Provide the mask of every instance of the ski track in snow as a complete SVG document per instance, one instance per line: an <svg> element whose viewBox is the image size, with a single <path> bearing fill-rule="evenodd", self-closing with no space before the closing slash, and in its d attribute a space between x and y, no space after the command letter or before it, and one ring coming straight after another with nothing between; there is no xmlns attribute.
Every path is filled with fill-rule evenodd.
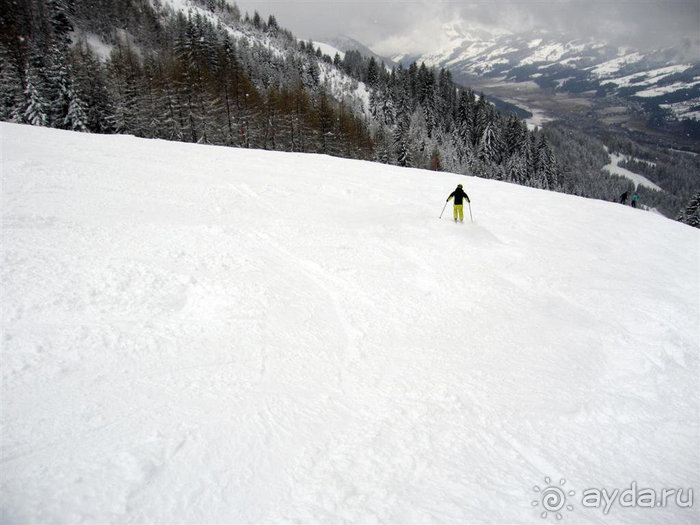
<svg viewBox="0 0 700 525"><path fill-rule="evenodd" d="M610 155L611 159L610 163L602 168L610 173L627 178L635 183L635 185L640 185L659 191L663 191L661 187L657 185L642 175L640 175L618 165L626 158L622 155L611 153Z"/></svg>
<svg viewBox="0 0 700 525"><path fill-rule="evenodd" d="M628 488L632 481L655 488L700 488L698 409L699 231L641 210L490 181L320 156L232 149L64 132L2 123L2 417L0 519L3 523L64 522L137 523L251 522L542 523L532 487L547 477L567 479L567 488ZM697 523L698 509L613 508L609 516L576 503L568 521L599 523ZM457 182L463 182L472 199L474 223L457 224L436 215Z"/></svg>

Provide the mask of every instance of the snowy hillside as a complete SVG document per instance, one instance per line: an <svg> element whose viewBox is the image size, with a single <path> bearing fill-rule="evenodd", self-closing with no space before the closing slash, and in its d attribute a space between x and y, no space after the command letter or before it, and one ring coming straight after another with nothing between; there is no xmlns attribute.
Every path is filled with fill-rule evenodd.
<svg viewBox="0 0 700 525"><path fill-rule="evenodd" d="M308 67L309 57L297 52L296 48L290 49L287 42L236 19L213 3L208 4L191 0L161 0L157 2L152 0L151 4L155 5L166 13L180 13L184 16L203 20L223 29L236 45L240 47L258 49L258 60L263 60L260 51L264 50L277 60L284 62L293 58ZM344 101L359 114L369 117L369 89L365 84L350 77L343 70L321 60L317 62L313 59L318 68L319 81L335 99ZM103 60L107 58L113 47L93 34L78 31L75 36L82 36L92 51ZM345 53L327 44L314 42L315 48L320 48L322 53L334 58L336 51L343 57ZM273 70L281 66L270 65ZM121 29L116 33L123 33Z"/></svg>
<svg viewBox="0 0 700 525"><path fill-rule="evenodd" d="M656 190L663 191L662 188L645 177L618 165L624 160L628 160L629 158L622 155L612 153L614 154L610 154L611 162L602 168L611 173L625 177L632 181L636 186L641 185ZM610 152L606 147L606 152ZM638 161L640 159L633 159Z"/></svg>
<svg viewBox="0 0 700 525"><path fill-rule="evenodd" d="M324 157L83 134L3 123L0 127L2 150L2 348L0 522L5 523L368 523L698 523L700 504L688 508L689 489L700 490L699 368L700 231L641 210L487 180ZM618 495L631 488L682 490L657 508L647 508L650 499L612 500L606 508L590 508L595 490ZM474 223L454 224L449 204L441 221L438 217L447 196L461 181L471 198Z"/></svg>

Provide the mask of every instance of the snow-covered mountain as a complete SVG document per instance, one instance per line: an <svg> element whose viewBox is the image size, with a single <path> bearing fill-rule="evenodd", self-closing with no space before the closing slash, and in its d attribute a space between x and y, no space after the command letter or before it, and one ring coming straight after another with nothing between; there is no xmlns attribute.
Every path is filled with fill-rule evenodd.
<svg viewBox="0 0 700 525"><path fill-rule="evenodd" d="M479 27L476 31L460 22L445 25L443 30L446 40L440 48L419 56L395 55L394 60L408 62L417 60L433 66L449 68L458 78L485 77L512 82L534 82L543 88L574 93L593 92L599 94L615 94L642 104L653 105L669 110L676 118L700 120L700 58L683 56L673 49L650 52L612 46L591 40L572 39L553 33L540 31L535 33L517 34L506 31L489 31Z"/></svg>
<svg viewBox="0 0 700 525"><path fill-rule="evenodd" d="M380 63L384 63L386 67L391 68L394 62L391 58L379 55L362 43L351 37L343 35L320 38L318 40L338 50L342 53L354 50L366 57L373 57Z"/></svg>
<svg viewBox="0 0 700 525"><path fill-rule="evenodd" d="M0 401L0 522L5 523L367 523L698 523L700 506L688 507L689 490L700 490L699 367L700 230L630 207L493 181L317 155L230 148L71 132L2 123L0 129L2 187ZM458 182L466 185L474 221L456 225L442 204ZM584 490L616 495L598 508L583 503ZM657 507L649 508L648 491L682 490ZM629 499L633 487L647 499Z"/></svg>
<svg viewBox="0 0 700 525"><path fill-rule="evenodd" d="M367 113L369 101L369 90L365 84L350 77L342 70L322 60L310 59L301 55L282 38L278 38L274 33L262 31L233 17L224 10L220 9L216 3L191 0L161 0L150 2L160 9L169 10L174 13L181 13L185 16L204 20L224 29L237 46L255 50L261 50L278 60L287 60L294 59L303 63L313 60L314 64L318 69L319 83L327 89L329 94L337 100L345 101L359 113ZM78 26L74 35L75 40L82 39L95 54L103 58L107 57L115 46L111 45L93 33L83 31ZM322 53L329 54L332 59L336 49L315 41L314 45L321 48ZM138 48L138 44L131 40L130 45ZM260 52L258 60L265 60ZM127 38L128 34L122 34L122 38Z"/></svg>

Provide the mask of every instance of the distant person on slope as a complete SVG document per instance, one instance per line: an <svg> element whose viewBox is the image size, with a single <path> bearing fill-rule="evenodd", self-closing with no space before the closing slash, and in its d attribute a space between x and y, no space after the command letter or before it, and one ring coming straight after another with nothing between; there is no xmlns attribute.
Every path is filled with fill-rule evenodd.
<svg viewBox="0 0 700 525"><path fill-rule="evenodd" d="M468 204L470 201L468 195L464 192L462 184L458 184L457 188L449 195L446 202L447 202L454 198L454 206L453 215L455 223L459 218L459 221L463 222L463 199L465 199Z"/></svg>
<svg viewBox="0 0 700 525"><path fill-rule="evenodd" d="M639 196L636 190L632 197L631 206L635 208L637 207L637 202L639 198Z"/></svg>
<svg viewBox="0 0 700 525"><path fill-rule="evenodd" d="M625 191L620 197L619 202L625 205L628 197L628 191Z"/></svg>

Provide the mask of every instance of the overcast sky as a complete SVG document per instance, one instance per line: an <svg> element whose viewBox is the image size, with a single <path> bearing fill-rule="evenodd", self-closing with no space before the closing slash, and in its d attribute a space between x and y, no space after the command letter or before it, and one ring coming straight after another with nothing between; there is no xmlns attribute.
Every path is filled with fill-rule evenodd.
<svg viewBox="0 0 700 525"><path fill-rule="evenodd" d="M564 32L572 37L595 37L616 44L647 48L680 44L685 39L691 39L700 44L700 0L479 0L475 1L403 0L236 0L237 4L243 13L257 11L265 20L271 14L275 15L279 25L292 31L298 38L313 39L343 34L355 38L380 54L417 53L427 52L436 47L444 37L443 24L453 21L461 20L514 31L544 28Z"/></svg>

